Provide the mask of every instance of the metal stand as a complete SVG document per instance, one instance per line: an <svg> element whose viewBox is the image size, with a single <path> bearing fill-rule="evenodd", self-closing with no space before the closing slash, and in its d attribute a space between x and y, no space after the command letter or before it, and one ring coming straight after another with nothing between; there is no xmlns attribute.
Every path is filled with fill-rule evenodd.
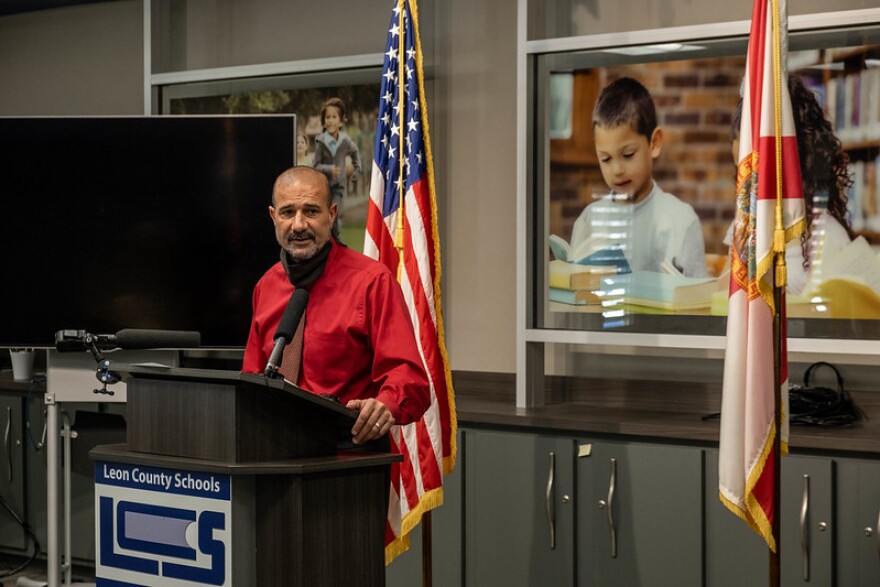
<svg viewBox="0 0 880 587"><path fill-rule="evenodd" d="M124 382L113 383L111 388L96 389L96 361L88 352L72 353L62 353L49 349L47 357L47 391L45 396L47 427L46 449L47 463L47 538L46 551L48 587L70 585L72 580L71 497L71 440L75 433L71 430L68 415L62 414L60 404L67 402L88 403L127 403L126 386ZM119 351L113 353L114 359L131 364L150 362L176 367L179 363L177 351ZM63 557L61 553L59 494L63 483ZM59 439L64 436L64 462L61 468Z"/></svg>

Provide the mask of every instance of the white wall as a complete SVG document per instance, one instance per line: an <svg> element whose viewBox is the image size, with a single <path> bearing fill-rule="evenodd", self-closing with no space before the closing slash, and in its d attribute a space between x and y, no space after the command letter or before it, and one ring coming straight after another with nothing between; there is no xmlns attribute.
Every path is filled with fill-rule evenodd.
<svg viewBox="0 0 880 587"><path fill-rule="evenodd" d="M143 10L141 0L126 0L99 4L32 12L0 17L0 115L114 115L143 113Z"/></svg>
<svg viewBox="0 0 880 587"><path fill-rule="evenodd" d="M434 106L438 125L432 135L441 149L435 157L443 161L437 170L444 200L443 231L447 341L452 369L462 370L515 372L516 309L516 4L511 0L440 0L436 4L437 96Z"/></svg>

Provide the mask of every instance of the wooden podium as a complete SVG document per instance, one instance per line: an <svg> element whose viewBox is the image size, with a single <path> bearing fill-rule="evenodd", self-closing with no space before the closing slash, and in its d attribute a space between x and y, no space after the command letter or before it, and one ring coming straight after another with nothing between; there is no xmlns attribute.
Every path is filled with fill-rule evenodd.
<svg viewBox="0 0 880 587"><path fill-rule="evenodd" d="M173 579L175 585L227 585L380 586L385 584L384 543L391 464L402 459L387 452L387 438L363 448L352 447L350 431L357 413L332 400L305 391L284 382L253 374L196 369L124 366L128 388L127 444L98 446L89 453L96 462L96 577L99 585L166 585Z"/></svg>

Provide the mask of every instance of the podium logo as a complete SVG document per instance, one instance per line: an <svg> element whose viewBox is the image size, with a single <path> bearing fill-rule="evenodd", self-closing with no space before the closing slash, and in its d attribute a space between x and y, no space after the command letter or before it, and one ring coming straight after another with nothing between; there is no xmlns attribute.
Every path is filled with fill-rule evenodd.
<svg viewBox="0 0 880 587"><path fill-rule="evenodd" d="M97 560L96 571L97 585L110 587L145 586L228 585L232 583L232 567L231 554L232 537L231 476L121 463L95 462L95 495Z"/></svg>
<svg viewBox="0 0 880 587"><path fill-rule="evenodd" d="M99 563L101 567L118 569L200 585L224 585L226 581L227 544L215 537L215 530L226 530L226 513L217 511L200 511L121 500L115 501L112 497L100 496L99 501ZM187 539L187 533L195 523L196 548L192 547ZM167 584L159 580L154 584Z"/></svg>

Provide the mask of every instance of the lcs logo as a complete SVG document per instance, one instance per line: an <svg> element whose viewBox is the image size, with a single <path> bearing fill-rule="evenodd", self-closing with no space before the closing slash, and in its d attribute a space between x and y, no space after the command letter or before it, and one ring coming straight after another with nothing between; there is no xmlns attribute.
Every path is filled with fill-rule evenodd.
<svg viewBox="0 0 880 587"><path fill-rule="evenodd" d="M101 496L99 500L99 548L100 566L114 568L197 584L212 585L224 585L226 581L226 559L228 555L225 542L215 538L215 531L226 530L226 514L218 511L200 511L120 500L114 501L113 497ZM141 552L142 556L130 555Z"/></svg>

